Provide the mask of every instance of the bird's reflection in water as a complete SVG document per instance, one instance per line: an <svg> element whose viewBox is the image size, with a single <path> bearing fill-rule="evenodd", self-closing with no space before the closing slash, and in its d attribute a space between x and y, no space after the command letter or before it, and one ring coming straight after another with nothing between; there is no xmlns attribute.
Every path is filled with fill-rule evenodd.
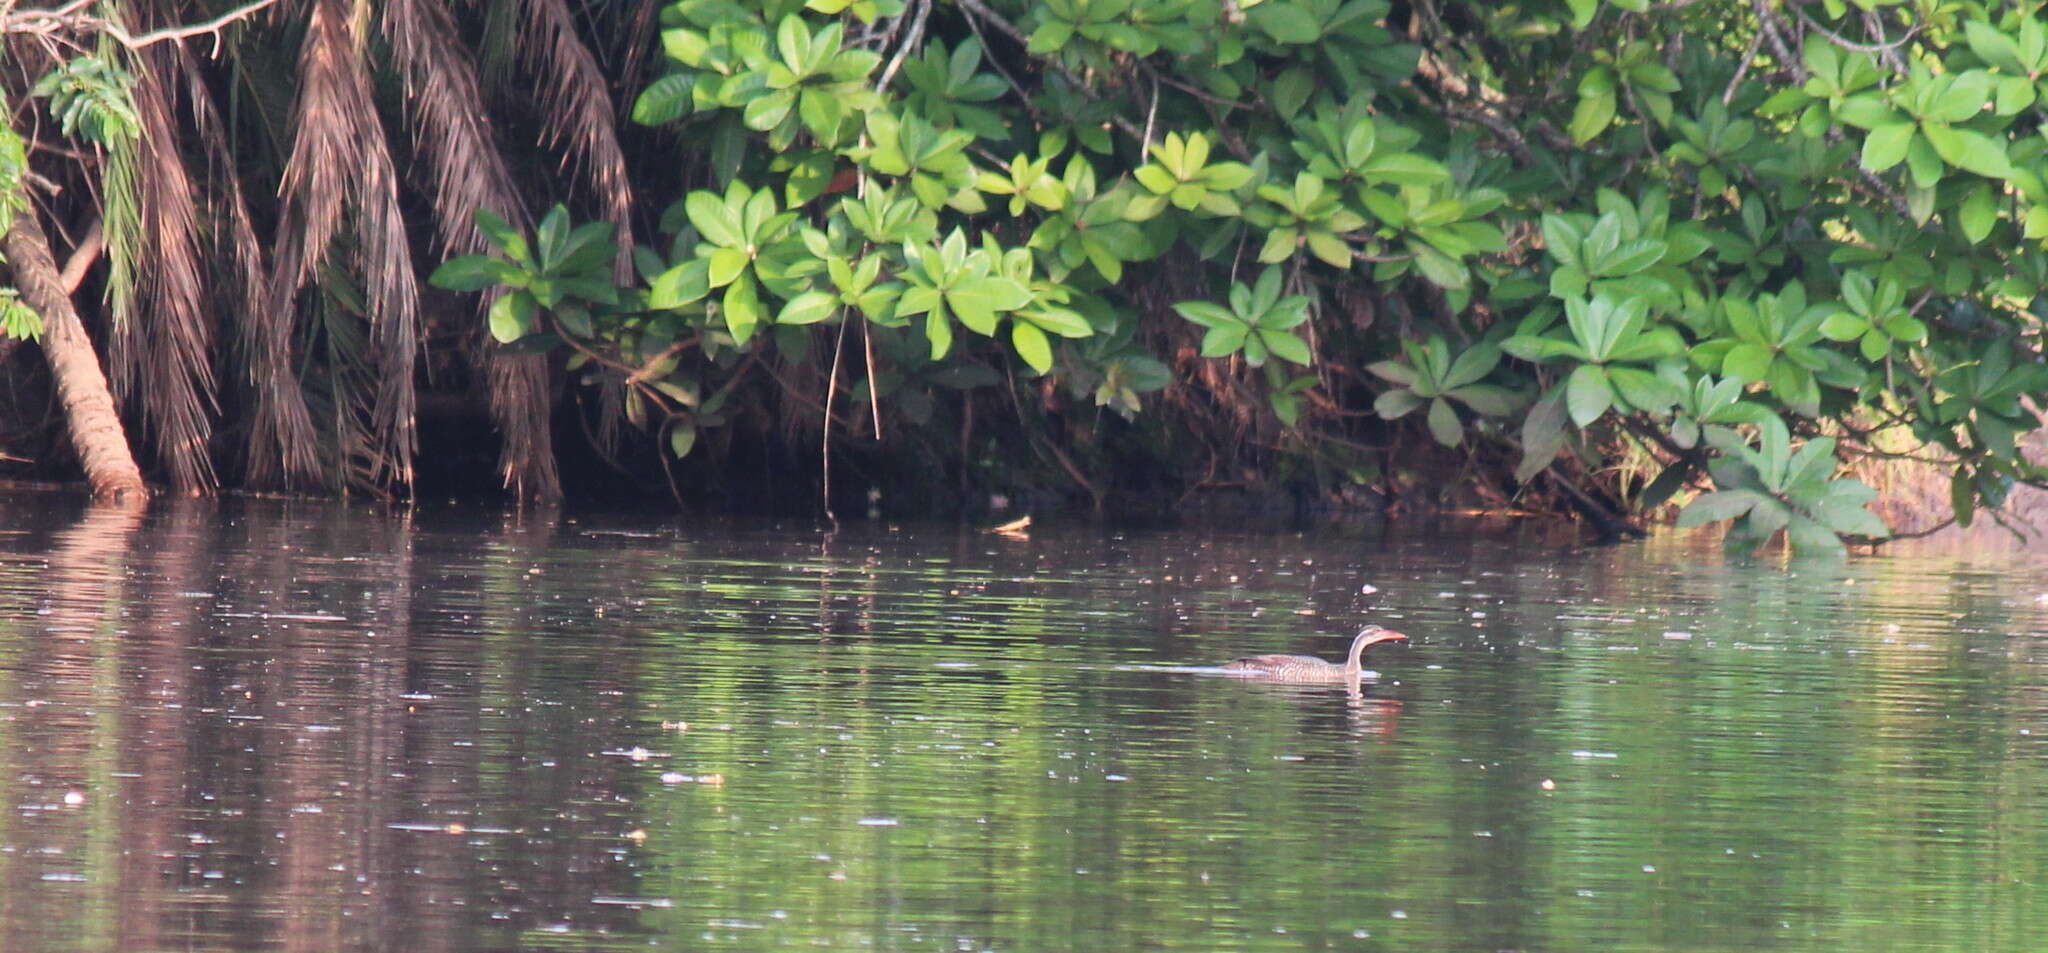
<svg viewBox="0 0 2048 953"><path fill-rule="evenodd" d="M1399 718L1403 703L1398 699L1393 698L1373 697L1357 686L1352 686L1347 692L1346 706L1347 722L1350 732L1355 735L1391 739L1397 734Z"/></svg>
<svg viewBox="0 0 2048 953"><path fill-rule="evenodd" d="M1404 702L1397 698L1376 696L1372 681L1341 686L1320 686L1259 682L1252 684L1257 691L1286 697L1300 708L1307 729L1316 733L1339 732L1359 737L1390 739L1396 735Z"/></svg>

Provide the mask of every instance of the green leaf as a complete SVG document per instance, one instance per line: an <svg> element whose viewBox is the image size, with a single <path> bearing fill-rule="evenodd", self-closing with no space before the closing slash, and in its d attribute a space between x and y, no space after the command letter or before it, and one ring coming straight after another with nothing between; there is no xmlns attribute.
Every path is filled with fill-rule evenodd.
<svg viewBox="0 0 2048 953"><path fill-rule="evenodd" d="M531 293L521 290L503 295L491 305L488 316L489 329L494 339L501 343L508 343L517 340L533 330L539 304Z"/></svg>
<svg viewBox="0 0 2048 953"><path fill-rule="evenodd" d="M1242 324L1239 318L1229 310L1212 302L1198 301L1188 301L1172 304L1172 309L1191 322L1207 328L1212 328L1225 324Z"/></svg>
<svg viewBox="0 0 2048 953"><path fill-rule="evenodd" d="M670 429L669 438L671 452L675 458L680 459L687 456L693 448L697 437L697 427L692 423L680 423Z"/></svg>
<svg viewBox="0 0 2048 953"><path fill-rule="evenodd" d="M959 317L964 325L985 336L994 336L999 313L1014 310L1029 303L1031 299L1030 292L1014 280L997 276L986 276L962 280L946 291L945 296L948 304Z"/></svg>
<svg viewBox="0 0 2048 953"><path fill-rule="evenodd" d="M1083 338L1091 336L1096 332L1084 316L1072 310L1056 307L1036 307L1015 312L1017 316L1037 326L1042 330L1067 338Z"/></svg>
<svg viewBox="0 0 2048 953"><path fill-rule="evenodd" d="M1405 387L1414 385L1418 379L1416 370L1404 364L1384 360L1371 363L1366 366L1367 371L1386 380Z"/></svg>
<svg viewBox="0 0 2048 953"><path fill-rule="evenodd" d="M1473 384L1446 391L1444 395L1458 400L1480 414L1491 416L1505 416L1513 412L1521 400L1516 393L1505 388L1493 385Z"/></svg>
<svg viewBox="0 0 2048 953"><path fill-rule="evenodd" d="M1568 127L1569 134L1574 145L1583 145L1595 138L1609 126L1616 114L1616 93L1612 88L1581 94Z"/></svg>
<svg viewBox="0 0 2048 953"><path fill-rule="evenodd" d="M1661 415L1680 399L1678 390L1662 378L1636 367L1614 366L1606 369L1616 394L1632 408Z"/></svg>
<svg viewBox="0 0 2048 953"><path fill-rule="evenodd" d="M460 292L477 291L507 282L521 272L504 261L488 256L478 255L467 255L448 260L438 267L429 278L429 284L448 290Z"/></svg>
<svg viewBox="0 0 2048 953"><path fill-rule="evenodd" d="M1829 529L1837 533L1876 538L1889 537L1889 531L1883 520L1857 503L1841 499L1827 498L1819 501L1812 507L1813 516Z"/></svg>
<svg viewBox="0 0 2048 953"><path fill-rule="evenodd" d="M1306 366L1312 363L1312 357L1308 345L1303 339L1285 331L1267 330L1261 329L1258 333L1259 337L1274 355L1298 365Z"/></svg>
<svg viewBox="0 0 2048 953"><path fill-rule="evenodd" d="M1676 520L1677 528L1693 528L1709 523L1737 518L1749 512L1763 500L1762 495L1750 490L1737 489L1707 493L1688 503L1680 512Z"/></svg>
<svg viewBox="0 0 2048 953"><path fill-rule="evenodd" d="M1026 322L1012 322L1012 342L1020 357L1039 374L1045 374L1052 368L1053 360L1050 343L1044 332L1034 325Z"/></svg>
<svg viewBox="0 0 2048 953"><path fill-rule="evenodd" d="M780 89L768 92L747 102L742 114L742 121L747 128L764 132L774 129L788 116L796 104L797 94L794 89Z"/></svg>
<svg viewBox="0 0 2048 953"><path fill-rule="evenodd" d="M1202 357L1215 358L1228 356L1236 353L1243 347L1250 327L1239 324L1216 326L1205 333L1200 353Z"/></svg>
<svg viewBox="0 0 2048 953"><path fill-rule="evenodd" d="M648 126L662 125L680 119L692 110L696 75L689 73L675 73L663 77L650 84L637 98L632 109L631 117L634 122Z"/></svg>
<svg viewBox="0 0 2048 953"><path fill-rule="evenodd" d="M1847 549L1835 532L1820 524L1803 516L1793 515L1786 529L1787 537L1796 552L1801 553L1841 554Z"/></svg>
<svg viewBox="0 0 2048 953"><path fill-rule="evenodd" d="M727 286L722 301L722 310L725 322L736 343L745 345L765 316L754 280L750 277L743 277Z"/></svg>
<svg viewBox="0 0 2048 953"><path fill-rule="evenodd" d="M1391 153L1374 157L1358 169L1359 173L1368 181L1389 183L1394 185L1427 187L1450 181L1449 169L1432 159L1410 153Z"/></svg>
<svg viewBox="0 0 2048 953"><path fill-rule="evenodd" d="M658 310L679 308L705 298L711 289L709 278L709 263L704 259L692 259L665 271L655 279L649 295L648 308Z"/></svg>
<svg viewBox="0 0 2048 953"><path fill-rule="evenodd" d="M1294 427L1298 420L1300 408L1300 398L1294 394L1275 391L1268 394L1269 403L1283 426Z"/></svg>
<svg viewBox="0 0 2048 953"><path fill-rule="evenodd" d="M1428 426L1433 437L1440 443L1446 446L1456 446L1463 441L1463 426L1451 404L1441 397L1431 400L1427 420Z"/></svg>
<svg viewBox="0 0 2048 953"><path fill-rule="evenodd" d="M493 246L506 254L512 261L531 268L534 263L524 235L512 227L502 218L487 208L479 207L473 216L479 229Z"/></svg>
<svg viewBox="0 0 2048 953"><path fill-rule="evenodd" d="M953 338L949 320L943 307L933 307L926 315L925 326L926 335L931 347L930 360L935 361L942 359L950 349Z"/></svg>
<svg viewBox="0 0 2048 953"><path fill-rule="evenodd" d="M689 193L685 200L685 210L691 223L705 239L717 245L729 247L744 246L740 217L736 209L729 207L721 196L708 190Z"/></svg>
<svg viewBox="0 0 2048 953"><path fill-rule="evenodd" d="M1880 172L1890 169L1906 158L1908 148L1917 128L1912 122L1897 122L1873 127L1866 137L1861 156L1862 167L1869 171Z"/></svg>
<svg viewBox="0 0 2048 953"><path fill-rule="evenodd" d="M1291 120L1301 110L1315 90L1315 79L1313 73L1305 67L1296 66L1283 71L1270 85L1267 97L1282 118Z"/></svg>
<svg viewBox="0 0 2048 953"><path fill-rule="evenodd" d="M1408 414L1423 405L1425 400L1408 388L1401 388L1381 393L1374 401L1374 410L1381 417L1388 420L1397 419Z"/></svg>
<svg viewBox="0 0 2048 953"><path fill-rule="evenodd" d="M2015 173L2007 157L2004 144L1974 130L1934 122L1922 121L1920 129L1942 160L1952 166L1991 178L2011 178Z"/></svg>
<svg viewBox="0 0 2048 953"><path fill-rule="evenodd" d="M1302 45L1313 43L1322 37L1322 27L1316 18L1300 7L1285 0L1267 0L1246 13L1247 21L1281 44Z"/></svg>
<svg viewBox="0 0 2048 953"><path fill-rule="evenodd" d="M1863 335L1870 330L1870 324L1862 317L1846 312L1836 312L1823 321L1820 327L1821 333L1831 340L1840 342L1853 340Z"/></svg>
<svg viewBox="0 0 2048 953"><path fill-rule="evenodd" d="M751 261L745 250L729 247L720 247L712 250L706 258L708 283L711 288L725 287L741 276L746 270Z"/></svg>
<svg viewBox="0 0 2048 953"><path fill-rule="evenodd" d="M1524 454L1516 469L1515 477L1518 482L1526 484L1547 467L1565 445L1567 412L1563 393L1554 390L1533 404L1524 422L1520 437Z"/></svg>
<svg viewBox="0 0 2048 953"><path fill-rule="evenodd" d="M1463 351L1451 364L1440 385L1446 390L1458 388L1476 382L1492 371L1498 364L1502 355L1500 347L1483 342Z"/></svg>
<svg viewBox="0 0 2048 953"><path fill-rule="evenodd" d="M776 318L776 323L784 325L804 325L816 323L832 316L838 309L838 297L827 292L814 290L799 294L787 302Z"/></svg>
<svg viewBox="0 0 2048 953"><path fill-rule="evenodd" d="M1576 368L1566 382L1566 405L1573 422L1582 429L1597 419L1612 406L1615 396L1608 377L1599 365L1585 364Z"/></svg>
<svg viewBox="0 0 2048 953"><path fill-rule="evenodd" d="M1951 496L1952 510L1958 525L1967 529L1973 521L1976 502L1976 494L1973 481L1968 471L1959 467L1953 474L1951 480Z"/></svg>
<svg viewBox="0 0 2048 953"><path fill-rule="evenodd" d="M1722 361L1721 372L1724 376L1735 375L1749 381L1765 381L1773 362L1773 352L1764 345L1753 343L1743 343L1730 348Z"/></svg>

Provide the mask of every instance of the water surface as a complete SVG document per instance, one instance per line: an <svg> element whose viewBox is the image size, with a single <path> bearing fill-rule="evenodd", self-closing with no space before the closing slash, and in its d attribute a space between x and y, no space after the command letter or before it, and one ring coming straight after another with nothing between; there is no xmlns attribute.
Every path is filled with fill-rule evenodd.
<svg viewBox="0 0 2048 953"><path fill-rule="evenodd" d="M2048 946L2048 580L2039 561L1935 549L1815 564L1731 557L1680 534L1604 549L1525 527L1109 530L1044 521L1022 540L935 526L765 524L658 518L550 518L252 503L160 505L143 515L88 511L33 495L0 504L0 943L6 951L1070 950L2039 950ZM1275 650L1337 657L1368 619L1412 634L1368 658L1384 677L1362 693L1267 686L1174 669Z"/></svg>

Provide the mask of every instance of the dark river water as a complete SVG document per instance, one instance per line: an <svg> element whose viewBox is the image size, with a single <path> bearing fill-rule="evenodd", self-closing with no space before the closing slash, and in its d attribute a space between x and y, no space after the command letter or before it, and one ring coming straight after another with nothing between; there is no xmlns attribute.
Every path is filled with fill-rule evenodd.
<svg viewBox="0 0 2048 953"><path fill-rule="evenodd" d="M1602 549L1526 527L1113 530L1045 520L1024 539L932 526L785 524L373 510L320 505L159 503L147 513L89 512L60 497L24 496L0 505L0 951L450 951L775 950L2026 951L2048 950L2048 581L2040 560L1932 547L1827 563L1732 557L1683 533ZM1186 669L1261 651L1340 655L1366 620L1411 634L1367 657L1382 676L1362 692L1253 684Z"/></svg>

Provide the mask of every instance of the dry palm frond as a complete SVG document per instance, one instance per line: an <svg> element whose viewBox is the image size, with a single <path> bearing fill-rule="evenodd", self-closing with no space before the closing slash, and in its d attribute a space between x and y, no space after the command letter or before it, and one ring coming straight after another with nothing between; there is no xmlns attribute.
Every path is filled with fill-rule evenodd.
<svg viewBox="0 0 2048 953"><path fill-rule="evenodd" d="M423 155L432 164L432 196L438 220L441 250L448 255L482 252L486 246L474 225L474 211L485 207L521 229L530 218L497 144L477 77L445 4L431 0L388 0L381 22L407 94L405 99Z"/></svg>
<svg viewBox="0 0 2048 953"><path fill-rule="evenodd" d="M421 152L432 164L432 194L443 254L464 254L485 251L485 244L473 223L477 209L485 207L522 229L529 218L493 134L478 79L445 5L428 0L390 0L381 21L401 75ZM552 448L546 366L542 357L509 355L477 335L486 357L492 412L504 441L499 461L505 483L522 500L559 497L560 485Z"/></svg>
<svg viewBox="0 0 2048 953"><path fill-rule="evenodd" d="M587 177L591 189L606 205L606 218L616 226L619 251L614 276L622 282L631 279L632 230L630 220L632 197L623 151L617 137L615 116L607 82L594 55L577 34L572 13L565 0L523 0L523 9L533 40L522 49L522 55L536 72L545 74L538 84L544 91L541 97L550 143L567 147Z"/></svg>
<svg viewBox="0 0 2048 953"><path fill-rule="evenodd" d="M209 450L217 384L210 359L215 327L206 310L205 262L199 239L199 214L194 185L175 147L178 141L167 84L184 52L180 46L162 44L137 52L132 91L142 130L140 141L113 150L107 167L105 205L110 270L109 297L113 309L108 361L115 369L116 388L127 400L138 401L174 488L183 493L210 493L216 481Z"/></svg>
<svg viewBox="0 0 2048 953"><path fill-rule="evenodd" d="M267 290L269 269L261 242L257 236L239 171L234 143L211 101L211 90L192 56L177 57L187 92L186 100L198 142L206 153L209 181L218 180L209 190L216 194L215 207L225 216L226 228L214 230L213 252L233 278L227 283L235 298L246 350L252 355L259 353L255 340L268 328L262 308ZM256 362L251 362L251 380L259 381ZM276 319L285 323L289 334L289 315L275 315Z"/></svg>
<svg viewBox="0 0 2048 953"><path fill-rule="evenodd" d="M366 309L373 330L366 343L378 369L378 383L370 408L372 439L354 450L367 454L373 484L410 484L415 446L413 366L419 339L418 294L408 240L398 204L396 171L374 105L368 66L346 0L310 0L299 60L299 89L292 116L293 146L279 190L284 208L266 306L277 321L293 310L295 299L342 228L345 198L355 211L356 263L364 276ZM285 479L312 477L318 462L310 446L286 448ZM281 361L278 351L290 343L271 333L267 361ZM288 386L293 377L266 380L265 399ZM252 474L265 463L252 459ZM259 419L260 426L284 421ZM303 414L303 394L296 401Z"/></svg>

